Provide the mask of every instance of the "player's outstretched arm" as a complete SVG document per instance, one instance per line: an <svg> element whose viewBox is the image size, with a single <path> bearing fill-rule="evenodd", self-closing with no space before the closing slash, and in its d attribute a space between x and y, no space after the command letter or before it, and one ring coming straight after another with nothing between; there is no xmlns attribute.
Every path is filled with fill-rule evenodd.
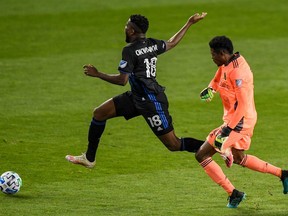
<svg viewBox="0 0 288 216"><path fill-rule="evenodd" d="M90 64L83 66L84 72L85 75L93 77L96 77L113 84L125 86L123 85L126 85L128 81L128 75L126 74L121 73L119 74L108 74L98 71L98 69L94 66Z"/></svg>
<svg viewBox="0 0 288 216"><path fill-rule="evenodd" d="M187 31L190 27L192 25L203 19L207 14L206 12L202 12L201 14L197 13L190 17L188 20L180 30L166 42L166 51L167 51L173 48L179 43L186 33Z"/></svg>

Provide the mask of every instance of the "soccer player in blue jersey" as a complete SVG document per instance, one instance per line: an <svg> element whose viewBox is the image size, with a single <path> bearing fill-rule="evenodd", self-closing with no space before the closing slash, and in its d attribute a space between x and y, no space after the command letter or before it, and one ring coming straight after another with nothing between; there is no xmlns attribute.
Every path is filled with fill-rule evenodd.
<svg viewBox="0 0 288 216"><path fill-rule="evenodd" d="M168 110L168 101L165 92L165 88L158 83L156 79L157 68L156 65L159 55L173 48L179 43L186 33L190 26L203 19L207 13L201 13L197 13L190 17L181 29L167 41L150 38L146 38L145 34L149 26L149 22L147 18L139 14L131 15L125 27L126 41L129 44L122 49L122 57L118 69L120 73L114 74L108 74L100 71L92 65L84 65L84 72L87 76L96 77L112 84L124 86L129 80L131 90L109 99L94 109L93 116L90 126L88 136L88 147L86 152L79 156L66 155L66 159L75 164L79 164L92 169L96 163L96 153L100 139L105 128L106 122L109 119L122 116L127 120L142 115L153 132L166 147L171 151L181 151L196 152L204 142L204 141L193 138L178 138L175 134L171 117Z"/></svg>

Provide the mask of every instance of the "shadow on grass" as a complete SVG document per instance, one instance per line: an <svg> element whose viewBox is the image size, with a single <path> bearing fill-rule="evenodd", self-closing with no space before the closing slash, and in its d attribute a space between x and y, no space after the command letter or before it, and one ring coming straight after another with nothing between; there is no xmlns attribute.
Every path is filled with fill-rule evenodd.
<svg viewBox="0 0 288 216"><path fill-rule="evenodd" d="M36 195L26 194L13 194L15 195L7 194L2 194L4 195L0 195L0 198L3 200L14 200L12 201L19 200L26 200L37 199L37 196Z"/></svg>

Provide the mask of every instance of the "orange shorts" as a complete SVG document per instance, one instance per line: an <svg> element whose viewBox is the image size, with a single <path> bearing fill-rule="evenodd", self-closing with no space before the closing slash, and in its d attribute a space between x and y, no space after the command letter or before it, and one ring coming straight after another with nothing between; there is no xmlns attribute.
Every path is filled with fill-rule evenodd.
<svg viewBox="0 0 288 216"><path fill-rule="evenodd" d="M251 136L246 134L243 134L233 131L232 130L227 140L225 141L223 147L222 145L222 149L227 149L229 146L230 148L232 147L239 150L247 150L250 148L251 140ZM209 135L208 135L206 139L209 143L210 145L214 147L214 143L216 136L220 133L222 126L211 131Z"/></svg>

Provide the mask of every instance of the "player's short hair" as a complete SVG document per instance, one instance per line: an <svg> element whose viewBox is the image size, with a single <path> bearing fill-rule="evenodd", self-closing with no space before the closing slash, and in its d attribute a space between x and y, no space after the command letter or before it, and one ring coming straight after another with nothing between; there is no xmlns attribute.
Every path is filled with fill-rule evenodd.
<svg viewBox="0 0 288 216"><path fill-rule="evenodd" d="M139 14L135 14L130 16L130 22L134 23L141 31L141 32L145 34L147 31L149 27L149 22L147 18L146 17Z"/></svg>
<svg viewBox="0 0 288 216"><path fill-rule="evenodd" d="M213 38L209 43L210 48L214 49L215 51L215 52L219 53L222 50L226 50L229 54L233 54L233 46L232 42L228 37L224 36L217 36Z"/></svg>

